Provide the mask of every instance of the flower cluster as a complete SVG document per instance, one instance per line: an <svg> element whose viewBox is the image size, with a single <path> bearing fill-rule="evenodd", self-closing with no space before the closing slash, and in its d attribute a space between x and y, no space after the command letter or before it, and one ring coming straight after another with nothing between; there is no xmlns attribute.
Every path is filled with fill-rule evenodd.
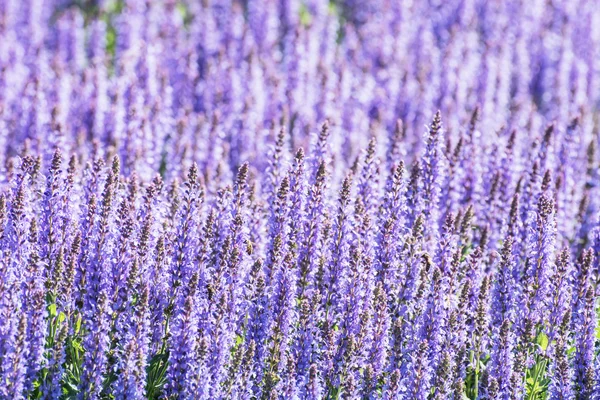
<svg viewBox="0 0 600 400"><path fill-rule="evenodd" d="M600 94L600 11L594 1L500 1L142 0L0 0L0 399L382 399L600 399L600 357L596 357L600 261L600 156L597 149Z"/></svg>

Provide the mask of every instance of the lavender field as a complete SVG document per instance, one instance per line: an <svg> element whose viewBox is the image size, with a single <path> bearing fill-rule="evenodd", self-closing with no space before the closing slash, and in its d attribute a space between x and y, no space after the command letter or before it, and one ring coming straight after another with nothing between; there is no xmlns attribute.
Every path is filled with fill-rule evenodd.
<svg viewBox="0 0 600 400"><path fill-rule="evenodd" d="M600 325L600 2L587 0L0 0L0 399L334 400L600 399Z"/></svg>

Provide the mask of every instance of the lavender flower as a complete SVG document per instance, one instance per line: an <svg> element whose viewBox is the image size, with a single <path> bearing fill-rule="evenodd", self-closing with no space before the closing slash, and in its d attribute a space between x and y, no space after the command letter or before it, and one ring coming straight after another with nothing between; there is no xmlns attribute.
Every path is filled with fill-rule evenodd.
<svg viewBox="0 0 600 400"><path fill-rule="evenodd" d="M490 367L490 376L496 382L497 390L496 398L501 399L507 399L511 398L511 380L513 373L513 350L515 343L515 339L510 320L506 317L503 321L498 332L493 338L494 344L491 356Z"/></svg>
<svg viewBox="0 0 600 400"><path fill-rule="evenodd" d="M426 340L422 340L415 352L411 356L411 360L409 366L409 374L406 379L407 391L407 395L411 398L422 400L427 399L430 391L431 368L427 359L428 350L428 345Z"/></svg>
<svg viewBox="0 0 600 400"><path fill-rule="evenodd" d="M575 392L577 398L587 398L591 397L594 385L594 368L593 370L595 334L597 324L596 320L594 296L594 290L588 282L586 288L583 307L579 309L574 317L579 328L576 333L576 351L574 363L575 375Z"/></svg>
<svg viewBox="0 0 600 400"><path fill-rule="evenodd" d="M554 207L553 200L543 193L538 201L538 209L535 215L535 223L532 219L530 230L528 237L528 255L525 267L525 280L526 288L524 294L530 307L528 312L530 316L531 320L534 324L545 321L548 313L545 309L545 305L548 301L550 294L550 280L553 274L553 260L556 232L556 227L554 217Z"/></svg>
<svg viewBox="0 0 600 400"><path fill-rule="evenodd" d="M515 283L513 277L514 266L512 249L514 239L509 235L505 240L500 254L501 259L499 264L492 296L493 304L491 309L492 317L491 324L495 327L500 327L503 323L505 319L513 320L515 312L515 295L513 292L515 288Z"/></svg>
<svg viewBox="0 0 600 400"><path fill-rule="evenodd" d="M0 5L0 398L297 399L447 399L598 398L596 316L600 265L600 174L596 124L599 99L597 13L594 2L376 1L261 0L163 1L6 1Z"/></svg>
<svg viewBox="0 0 600 400"><path fill-rule="evenodd" d="M567 350L567 338L568 329L571 317L569 311L565 311L560 327L559 327L554 351L555 353L550 369L552 376L549 392L552 398L561 399L568 399L574 397L572 385L573 380L572 371L568 357Z"/></svg>
<svg viewBox="0 0 600 400"><path fill-rule="evenodd" d="M426 229L426 236L430 236L436 239L438 234L437 229L439 222L438 207L441 200L441 182L445 167L443 155L444 147L444 138L440 111L438 110L429 129L426 147L422 160L423 172L423 197L424 207L423 211L429 223Z"/></svg>

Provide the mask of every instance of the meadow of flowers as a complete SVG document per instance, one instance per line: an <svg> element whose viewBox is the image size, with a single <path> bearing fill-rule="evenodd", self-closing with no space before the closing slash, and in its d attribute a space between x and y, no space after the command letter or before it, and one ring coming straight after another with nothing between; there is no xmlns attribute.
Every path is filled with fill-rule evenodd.
<svg viewBox="0 0 600 400"><path fill-rule="evenodd" d="M0 399L362 399L366 400L487 399L600 399L599 263L600 259L600 156L598 147L600 84L600 5L594 0L0 0Z"/></svg>

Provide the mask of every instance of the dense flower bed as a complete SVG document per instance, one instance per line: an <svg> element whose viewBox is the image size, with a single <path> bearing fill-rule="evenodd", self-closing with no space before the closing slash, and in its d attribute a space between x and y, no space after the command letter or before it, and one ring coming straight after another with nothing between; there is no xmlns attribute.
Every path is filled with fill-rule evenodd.
<svg viewBox="0 0 600 400"><path fill-rule="evenodd" d="M61 399L581 399L600 398L600 357L596 357L600 258L598 129L600 10L594 0L329 1L313 0L0 0L0 399Z"/></svg>

